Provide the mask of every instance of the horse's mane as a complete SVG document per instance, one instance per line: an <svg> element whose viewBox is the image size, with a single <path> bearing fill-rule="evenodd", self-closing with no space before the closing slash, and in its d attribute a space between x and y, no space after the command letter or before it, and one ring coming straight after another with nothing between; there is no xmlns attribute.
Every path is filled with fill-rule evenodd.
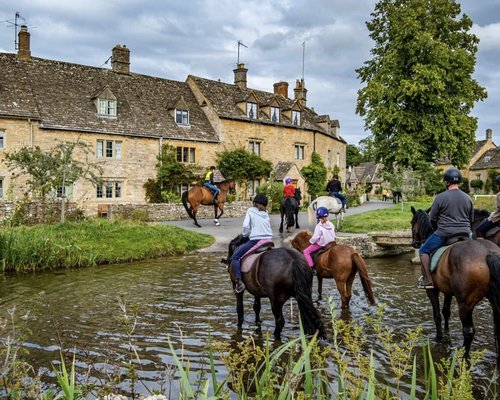
<svg viewBox="0 0 500 400"><path fill-rule="evenodd" d="M482 209L474 209L474 221L478 220L482 220L488 217L490 213L488 210Z"/></svg>
<svg viewBox="0 0 500 400"><path fill-rule="evenodd" d="M422 237L426 238L430 236L433 231L433 229L430 222L429 216L426 211L420 209L420 210L416 211L413 218L412 224L416 222L417 223L419 224L419 229L421 233Z"/></svg>

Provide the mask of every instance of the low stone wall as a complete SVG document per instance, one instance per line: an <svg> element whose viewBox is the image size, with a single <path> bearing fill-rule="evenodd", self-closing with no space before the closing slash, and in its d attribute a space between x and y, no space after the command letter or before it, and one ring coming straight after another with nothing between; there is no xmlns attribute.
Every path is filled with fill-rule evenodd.
<svg viewBox="0 0 500 400"><path fill-rule="evenodd" d="M338 242L353 247L363 257L370 258L391 256L414 252L414 249L411 245L411 231L398 231L396 232L374 232L366 234L343 236L339 236L337 239Z"/></svg>
<svg viewBox="0 0 500 400"><path fill-rule="evenodd" d="M0 221L6 220L12 217L16 212L20 223L29 225L33 225L41 223L48 223L60 221L61 211L61 201L33 202L22 202L0 201ZM65 213L66 217L69 217L77 211L77 204L68 201L65 205Z"/></svg>
<svg viewBox="0 0 500 400"><path fill-rule="evenodd" d="M132 219L138 219L145 220L149 222L153 222L179 220L189 218L187 213L182 204L174 203L153 203L149 204L110 204L107 208L107 213L101 213L111 219L117 218ZM236 201L229 203L225 203L224 208L224 213L223 217L243 217L247 209L253 205L248 201ZM197 219L214 218L214 208L209 206L201 206L197 214Z"/></svg>

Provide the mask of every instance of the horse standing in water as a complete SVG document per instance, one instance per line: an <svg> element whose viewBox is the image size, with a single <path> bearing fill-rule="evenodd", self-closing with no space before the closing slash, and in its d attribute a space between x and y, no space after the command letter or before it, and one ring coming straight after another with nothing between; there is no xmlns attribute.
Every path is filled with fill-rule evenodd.
<svg viewBox="0 0 500 400"><path fill-rule="evenodd" d="M443 338L439 299L439 292L444 293L444 302L442 310L445 330L449 329L450 308L453 295L457 301L459 314L462 325L465 353L468 357L475 332L473 320L473 311L475 307L485 296L489 301L493 310L493 317L495 337L495 343L497 351L497 365L500 365L500 298L500 247L487 240L462 240L448 247L442 254L437 263L437 267L432 273L434 289L425 289L432 306L438 339ZM428 214L422 210L416 210L411 206L413 216L411 221L412 229L412 244L414 248L419 248L432 233L432 229Z"/></svg>
<svg viewBox="0 0 500 400"><path fill-rule="evenodd" d="M322 282L323 278L334 278L341 298L342 308L348 308L352 295L352 287L356 272L359 272L360 279L366 296L371 305L375 304L375 299L373 293L371 280L369 279L367 269L363 259L352 247L338 244L334 244L327 247L324 252L319 254L315 263L317 275L319 300L322 298ZM309 244L309 240L312 235L310 231L303 231L298 233L291 242L292 247L293 247L302 253Z"/></svg>
<svg viewBox="0 0 500 400"><path fill-rule="evenodd" d="M490 214L490 212L486 210L482 209L474 209L474 220L472 224L472 229L475 239L475 231L479 226L483 220L487 218ZM485 233L484 239L490 240L497 245L500 246L500 226L496 226L491 229Z"/></svg>
<svg viewBox="0 0 500 400"><path fill-rule="evenodd" d="M199 186L195 186L188 190L182 193L182 202L190 218L193 219L196 226L201 227L197 220L196 216L200 205L210 206L214 206L214 222L218 227L220 224L218 220L223 214L224 206L228 192L234 192L235 188L235 182L231 180L220 182L215 184L221 191L218 196L216 205L212 201L213 197L213 193L205 187ZM220 210L220 214L218 214L218 210Z"/></svg>
<svg viewBox="0 0 500 400"><path fill-rule="evenodd" d="M286 301L292 297L296 298L305 334L313 334L317 332L319 337L324 337L324 329L319 312L314 306L311 296L313 275L304 258L300 253L293 249L283 248L267 249L261 256L257 263L250 271L246 272L242 269L242 279L248 292L254 296L254 302L255 322L259 329L261 324L260 316L261 304L261 298L269 297L273 314L275 318L275 326L274 335L276 339L280 339L282 329L285 323L282 308ZM230 242L227 259L223 260L228 266L232 282L236 281L230 266L231 257L237 247L249 239L239 235ZM238 320L238 328L241 329L244 319L243 292L236 293ZM244 257L242 265L244 267Z"/></svg>
<svg viewBox="0 0 500 400"><path fill-rule="evenodd" d="M315 225L316 217L316 209L320 207L324 207L328 209L331 215L335 215L335 226L337 230L341 230L343 220L344 212L341 201L338 198L329 196L320 196L309 204L308 209L308 220L309 228L311 228Z"/></svg>

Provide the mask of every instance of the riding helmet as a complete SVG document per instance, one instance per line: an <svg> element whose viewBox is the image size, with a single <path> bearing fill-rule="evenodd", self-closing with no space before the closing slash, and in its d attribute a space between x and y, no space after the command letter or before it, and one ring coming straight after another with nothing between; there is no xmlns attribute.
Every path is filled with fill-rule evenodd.
<svg viewBox="0 0 500 400"><path fill-rule="evenodd" d="M316 217L319 218L328 217L329 215L329 210L325 207L319 207L316 211Z"/></svg>
<svg viewBox="0 0 500 400"><path fill-rule="evenodd" d="M288 177L286 177L285 180L285 184L289 184L293 182L292 178Z"/></svg>
<svg viewBox="0 0 500 400"><path fill-rule="evenodd" d="M268 203L268 199L265 195L261 194L257 194L254 199L253 202L253 203L257 203L262 205L265 207L267 207Z"/></svg>
<svg viewBox="0 0 500 400"><path fill-rule="evenodd" d="M457 168L452 167L447 170L444 174L444 180L447 184L448 185L449 185L462 182L462 176L460 172Z"/></svg>
<svg viewBox="0 0 500 400"><path fill-rule="evenodd" d="M499 185L500 185L500 175L497 175L495 179L496 184Z"/></svg>

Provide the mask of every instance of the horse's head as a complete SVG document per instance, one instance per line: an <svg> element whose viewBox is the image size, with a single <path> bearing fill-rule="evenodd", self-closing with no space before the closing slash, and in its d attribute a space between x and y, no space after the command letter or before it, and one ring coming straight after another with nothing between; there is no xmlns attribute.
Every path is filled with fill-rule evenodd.
<svg viewBox="0 0 500 400"><path fill-rule="evenodd" d="M421 246L430 235L433 231L430 223L428 213L422 209L416 210L412 205L411 210L413 215L411 220L412 240L412 247L419 249Z"/></svg>
<svg viewBox="0 0 500 400"><path fill-rule="evenodd" d="M236 182L233 180L229 180L228 183L228 187L229 193L234 194L236 190L235 191L236 187Z"/></svg>
<svg viewBox="0 0 500 400"><path fill-rule="evenodd" d="M300 206L300 202L302 199L301 190L300 188L296 188L294 193L294 197L297 201L297 202Z"/></svg>
<svg viewBox="0 0 500 400"><path fill-rule="evenodd" d="M227 263L228 265L230 261L233 254L237 247L248 241L250 239L247 237L245 237L241 234L240 234L233 239L232 239L228 246L228 255L226 260L222 259L221 261Z"/></svg>
<svg viewBox="0 0 500 400"><path fill-rule="evenodd" d="M301 252L309 245L309 239L310 239L312 235L310 231L306 230L298 233L290 242L291 246L295 249Z"/></svg>

